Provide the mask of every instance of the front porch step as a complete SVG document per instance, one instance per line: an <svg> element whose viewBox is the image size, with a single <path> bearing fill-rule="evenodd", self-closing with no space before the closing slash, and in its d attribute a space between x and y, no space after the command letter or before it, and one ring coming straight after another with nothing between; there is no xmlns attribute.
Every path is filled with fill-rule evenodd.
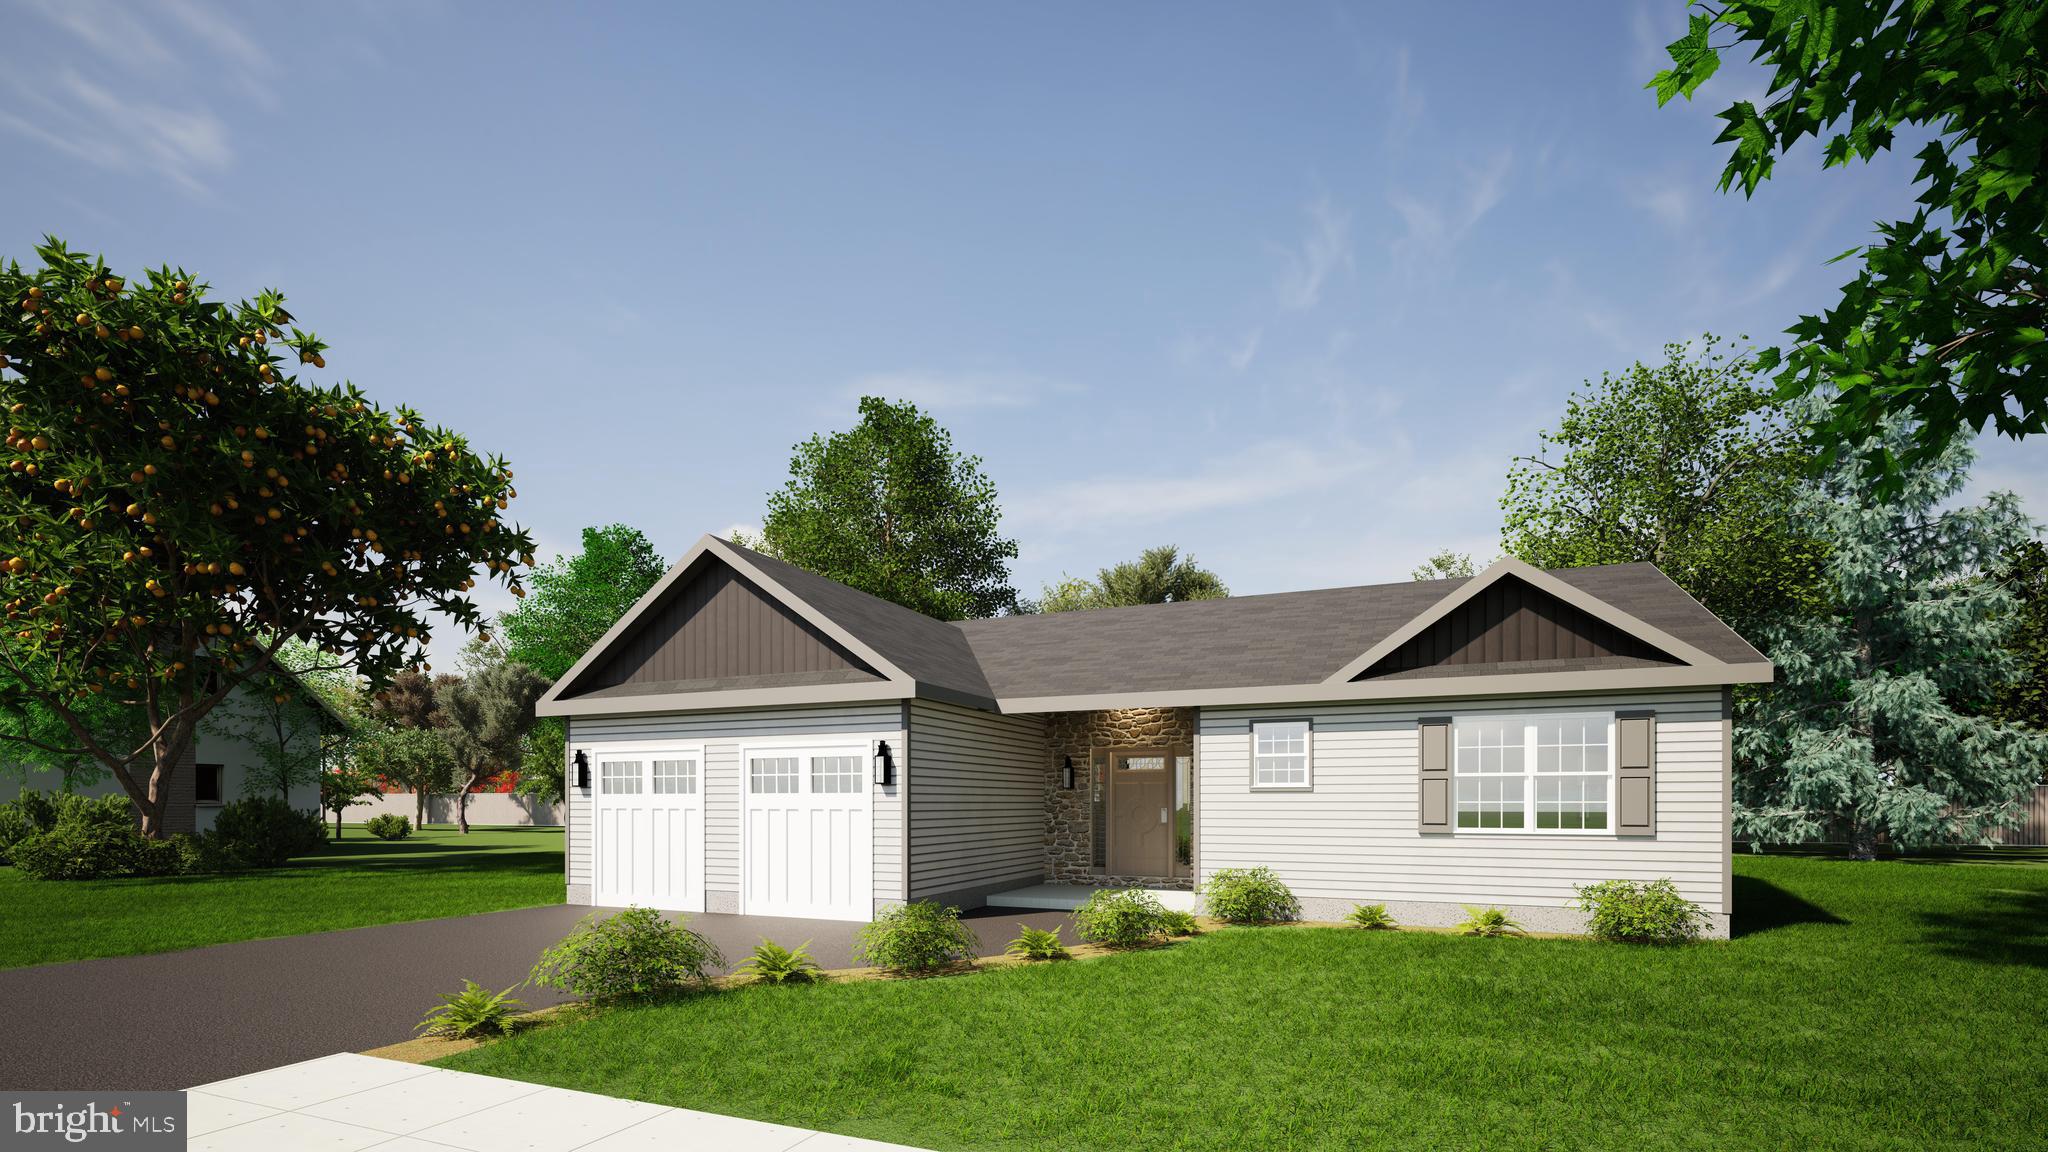
<svg viewBox="0 0 2048 1152"><path fill-rule="evenodd" d="M1040 884L989 895L986 900L987 906L1044 910L1070 911L1079 907L1096 891L1136 887L1149 891L1168 909L1192 912L1198 911L1198 899L1195 893L1180 889L1157 889L1139 885Z"/></svg>

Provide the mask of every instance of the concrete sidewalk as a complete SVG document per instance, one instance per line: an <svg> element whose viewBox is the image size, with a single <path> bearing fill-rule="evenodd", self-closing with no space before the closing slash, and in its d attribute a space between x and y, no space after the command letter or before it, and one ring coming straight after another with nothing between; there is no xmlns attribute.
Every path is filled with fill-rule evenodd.
<svg viewBox="0 0 2048 1152"><path fill-rule="evenodd" d="M383 1152L656 1152L917 1152L904 1146L352 1054L342 1053L188 1089L188 1148L193 1152L274 1152L281 1149L376 1150Z"/></svg>

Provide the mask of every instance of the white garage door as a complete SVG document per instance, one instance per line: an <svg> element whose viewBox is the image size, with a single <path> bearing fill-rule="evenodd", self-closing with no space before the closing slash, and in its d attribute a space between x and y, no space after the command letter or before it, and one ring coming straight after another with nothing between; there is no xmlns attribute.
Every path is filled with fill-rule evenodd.
<svg viewBox="0 0 2048 1152"><path fill-rule="evenodd" d="M742 911L749 914L866 921L873 917L873 854L867 748L855 747L755 748L743 753L743 842Z"/></svg>
<svg viewBox="0 0 2048 1152"><path fill-rule="evenodd" d="M595 904L615 906L633 904L669 910L704 911L704 822L701 748L636 751L607 749L596 756L597 776L594 796Z"/></svg>

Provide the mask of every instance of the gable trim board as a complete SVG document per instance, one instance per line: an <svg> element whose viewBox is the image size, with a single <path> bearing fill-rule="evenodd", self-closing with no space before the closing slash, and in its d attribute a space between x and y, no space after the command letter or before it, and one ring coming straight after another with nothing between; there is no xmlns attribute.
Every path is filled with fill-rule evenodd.
<svg viewBox="0 0 2048 1152"><path fill-rule="evenodd" d="M786 608L860 659L887 681L900 685L912 684L909 676L866 644L756 568L726 542L706 534L573 665L541 699L541 715L569 715L575 713L550 711L546 708L562 698L572 688L581 686L586 674L608 657L614 644L667 598L669 592L707 555L722 561ZM648 701L661 700L661 696L649 696Z"/></svg>
<svg viewBox="0 0 2048 1152"><path fill-rule="evenodd" d="M1500 581L1513 577L1692 666L1722 667L1723 662L1653 626L1518 559L1507 557L1498 561L1334 673L1324 683L1348 682L1370 670L1383 658L1399 650L1402 645Z"/></svg>

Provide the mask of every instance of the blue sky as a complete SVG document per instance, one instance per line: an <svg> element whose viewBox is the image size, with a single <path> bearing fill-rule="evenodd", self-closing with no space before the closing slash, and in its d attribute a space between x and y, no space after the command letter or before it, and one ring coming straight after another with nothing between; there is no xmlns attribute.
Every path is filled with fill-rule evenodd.
<svg viewBox="0 0 2048 1152"><path fill-rule="evenodd" d="M1244 593L1393 579L1442 546L1493 556L1503 473L1583 381L1706 330L1764 338L1828 302L1847 270L1822 263L1910 205L1907 160L1821 173L1811 151L1791 158L1752 203L1717 193L1716 108L1762 88L1754 71L1728 68L1692 106L1660 109L1642 88L1684 20L1677 2L1541 9L1478 5L645 5L412 4L232 5L211 0L0 0L0 256L22 258L45 231L129 268L180 262L232 296L276 286L333 347L328 372L460 429L519 470L517 516L551 552L591 523L632 522L674 557L702 532L755 523L797 440L851 422L855 397L870 391L927 405L999 484L1023 590L1172 541ZM1985 443L1978 482L2048 502L2041 443Z"/></svg>

